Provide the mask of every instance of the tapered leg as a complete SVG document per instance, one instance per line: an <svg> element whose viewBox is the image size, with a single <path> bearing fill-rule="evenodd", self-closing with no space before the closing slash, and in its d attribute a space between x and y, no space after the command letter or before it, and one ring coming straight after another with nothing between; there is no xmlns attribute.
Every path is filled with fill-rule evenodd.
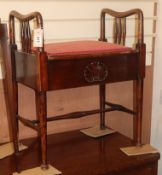
<svg viewBox="0 0 162 175"><path fill-rule="evenodd" d="M10 120L12 120L13 136L13 141L15 153L18 154L19 150L19 144L18 146L19 140L18 136L19 134L18 119L17 115L18 117L18 85L16 81L14 81L13 84L13 98L11 95L12 100L11 98L12 103L9 103L12 105L13 109L13 113L11 115L12 119Z"/></svg>
<svg viewBox="0 0 162 175"><path fill-rule="evenodd" d="M8 109L12 127L12 139L14 146L15 153L18 154L19 150L18 142L19 144L18 135L19 130L18 123L18 84L16 80L16 73L15 56L15 51L17 48L17 46L15 45L10 45L10 50L9 48L6 39L6 52L3 53L7 55L4 56L5 59L4 64L5 62L6 75L5 79L6 83L5 82L8 96ZM5 48L4 49L5 51Z"/></svg>
<svg viewBox="0 0 162 175"><path fill-rule="evenodd" d="M136 109L137 103L137 93L136 88L137 90L136 86L137 88L137 83L135 79L133 82L133 110L135 113L133 119L133 139L136 144L137 140L136 135L137 137L136 130L136 124L137 126L136 122L137 120L136 119L137 113Z"/></svg>
<svg viewBox="0 0 162 175"><path fill-rule="evenodd" d="M142 112L143 106L143 79L139 79L135 81L134 82L134 108L135 112L134 121L134 139L137 146L140 146L142 143L142 114L143 110Z"/></svg>
<svg viewBox="0 0 162 175"><path fill-rule="evenodd" d="M9 121L10 133L11 141L13 142L15 154L17 154L19 150L18 145L18 120L17 116L18 112L18 90L17 83L11 80L8 80L8 77L6 76L3 82L4 82L5 98L6 108L8 120Z"/></svg>
<svg viewBox="0 0 162 175"><path fill-rule="evenodd" d="M37 92L36 90L35 94L36 98L36 108L37 118L39 119L40 131L41 146L41 150L42 162L41 167L42 169L46 169L48 168L47 159L47 111L46 96L46 92Z"/></svg>
<svg viewBox="0 0 162 175"><path fill-rule="evenodd" d="M101 84L99 85L100 97L100 111L101 109L100 116L100 129L105 129L106 128L105 123L105 111L104 113L105 107L105 84Z"/></svg>

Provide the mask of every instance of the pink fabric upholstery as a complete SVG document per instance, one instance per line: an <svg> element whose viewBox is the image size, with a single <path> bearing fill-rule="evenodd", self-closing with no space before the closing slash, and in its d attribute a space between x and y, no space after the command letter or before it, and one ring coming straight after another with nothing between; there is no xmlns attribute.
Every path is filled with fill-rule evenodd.
<svg viewBox="0 0 162 175"><path fill-rule="evenodd" d="M70 42L55 43L49 44L45 44L45 51L47 52L48 56L64 56L85 55L90 54L92 55L109 53L116 52L127 52L132 50L132 48L127 47L115 44L99 41L72 41Z"/></svg>

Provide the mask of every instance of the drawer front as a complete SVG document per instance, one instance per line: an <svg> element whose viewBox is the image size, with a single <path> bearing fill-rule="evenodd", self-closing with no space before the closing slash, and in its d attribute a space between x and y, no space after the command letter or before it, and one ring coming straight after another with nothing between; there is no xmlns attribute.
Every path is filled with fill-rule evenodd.
<svg viewBox="0 0 162 175"><path fill-rule="evenodd" d="M103 83L109 83L123 81L132 80L137 79L138 71L138 59L137 54L131 54L127 55L123 55L117 56L115 55L110 57L92 58L77 59L69 60L50 60L48 63L48 84L49 90L62 89L71 88L75 87L88 86Z"/></svg>

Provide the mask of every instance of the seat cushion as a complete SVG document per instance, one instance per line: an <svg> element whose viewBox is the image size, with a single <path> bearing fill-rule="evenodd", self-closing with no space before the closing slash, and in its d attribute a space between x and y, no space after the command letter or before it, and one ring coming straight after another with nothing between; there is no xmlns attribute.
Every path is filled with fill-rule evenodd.
<svg viewBox="0 0 162 175"><path fill-rule="evenodd" d="M48 56L53 57L63 56L67 56L90 55L94 56L100 54L118 53L123 52L128 52L132 50L132 48L123 46L116 44L109 43L100 41L71 41L71 42L53 43L49 44L45 44L45 51L46 51Z"/></svg>

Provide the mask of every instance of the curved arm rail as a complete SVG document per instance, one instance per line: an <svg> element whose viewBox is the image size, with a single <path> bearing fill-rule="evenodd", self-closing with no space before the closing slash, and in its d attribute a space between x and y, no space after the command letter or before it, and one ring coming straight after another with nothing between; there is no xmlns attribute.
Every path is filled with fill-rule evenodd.
<svg viewBox="0 0 162 175"><path fill-rule="evenodd" d="M139 9L133 9L128 11L122 12L112 11L114 10L108 9L103 9L101 12L101 18L100 16L101 21L100 28L100 38L99 40L103 41L107 41L106 37L105 36L105 15L107 14L115 18L115 22L114 37L115 42L116 40L115 38L119 37L120 39L118 40L121 40L122 34L123 36L123 40L124 40L125 40L126 30L126 17L133 16L131 15L136 15L137 17L137 42L138 44L142 44L143 42L143 29L144 31L143 22L143 12ZM126 41L124 41L122 42L124 43ZM120 45L120 42L119 43Z"/></svg>
<svg viewBox="0 0 162 175"><path fill-rule="evenodd" d="M30 23L33 19L35 26L36 24L36 28L40 28L43 29L43 20L42 15L38 12L33 12L26 15L23 15L16 11L11 11L9 17L9 30L10 40L10 44L15 44L15 17L20 23L20 35L21 39L22 49L24 51L30 52L31 50L32 36L30 27ZM43 45L41 50L43 50L44 46L44 42L43 40Z"/></svg>

